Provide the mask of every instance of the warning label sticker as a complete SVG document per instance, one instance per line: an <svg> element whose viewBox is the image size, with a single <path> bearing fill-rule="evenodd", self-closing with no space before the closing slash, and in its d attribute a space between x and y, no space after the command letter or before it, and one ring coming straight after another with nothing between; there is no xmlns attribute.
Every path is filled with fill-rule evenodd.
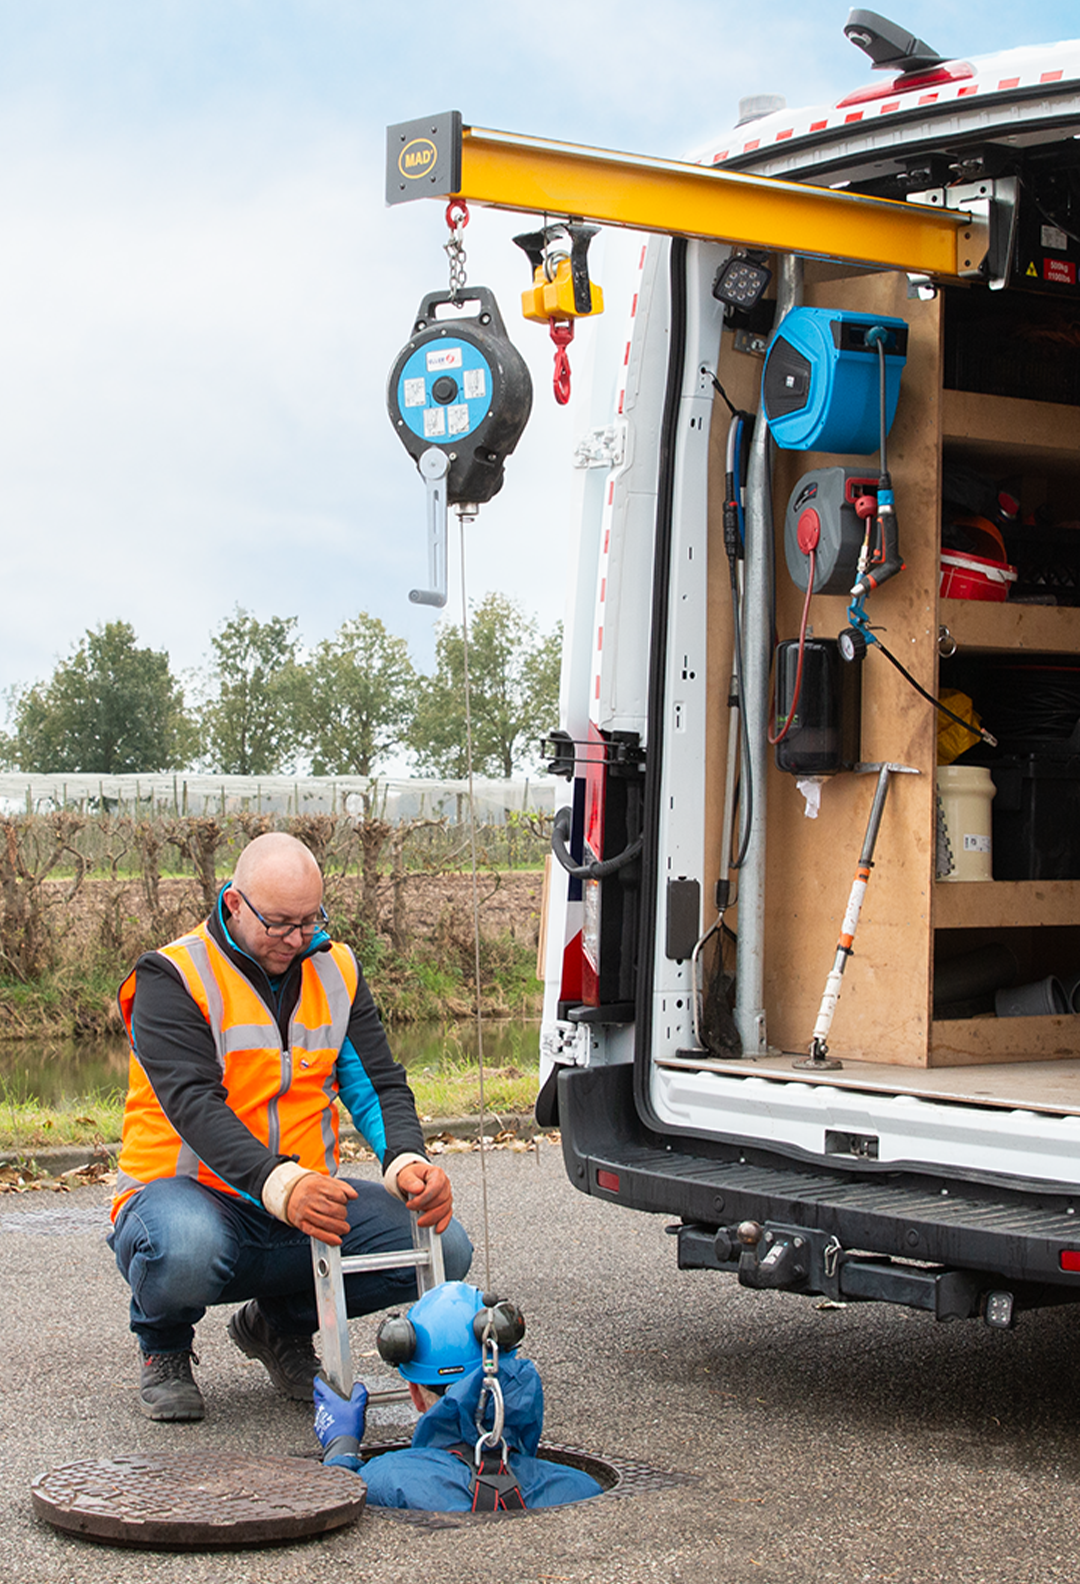
<svg viewBox="0 0 1080 1584"><path fill-rule="evenodd" d="M481 367L464 370L463 381L464 396L468 399L479 399L485 397L486 390L485 370Z"/></svg>
<svg viewBox="0 0 1080 1584"><path fill-rule="evenodd" d="M406 378L403 382L403 392L404 406L409 407L424 406L426 399L426 380L422 377L417 378Z"/></svg>
<svg viewBox="0 0 1080 1584"><path fill-rule="evenodd" d="M436 438L445 435L446 430L445 417L445 409L441 407L425 409L423 416L424 438Z"/></svg>
<svg viewBox="0 0 1080 1584"><path fill-rule="evenodd" d="M1075 284L1077 279L1077 267L1074 262L1063 259L1052 259L1048 258L1043 260L1043 276L1045 280L1068 284Z"/></svg>
<svg viewBox="0 0 1080 1584"><path fill-rule="evenodd" d="M467 433L470 425L468 405L464 404L454 404L446 408L448 431L451 435Z"/></svg>

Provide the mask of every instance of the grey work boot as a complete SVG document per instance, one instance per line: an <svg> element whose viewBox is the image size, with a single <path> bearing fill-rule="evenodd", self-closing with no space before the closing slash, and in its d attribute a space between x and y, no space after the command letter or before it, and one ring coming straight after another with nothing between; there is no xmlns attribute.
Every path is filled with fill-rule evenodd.
<svg viewBox="0 0 1080 1584"><path fill-rule="evenodd" d="M190 1350L142 1355L139 1401L141 1412L150 1419L160 1421L195 1421L204 1419L205 1409L203 1397L192 1375L192 1360L199 1361Z"/></svg>
<svg viewBox="0 0 1080 1584"><path fill-rule="evenodd" d="M314 1382L320 1363L309 1335L284 1333L273 1330L261 1312L256 1300L249 1302L232 1316L228 1324L228 1334L237 1347L247 1356L258 1360L263 1364L275 1386L286 1396L295 1400L312 1402Z"/></svg>

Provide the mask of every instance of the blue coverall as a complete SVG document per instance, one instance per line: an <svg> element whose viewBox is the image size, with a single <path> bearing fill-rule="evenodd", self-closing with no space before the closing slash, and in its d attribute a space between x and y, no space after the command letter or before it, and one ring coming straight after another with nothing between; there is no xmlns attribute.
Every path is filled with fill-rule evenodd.
<svg viewBox="0 0 1080 1584"><path fill-rule="evenodd" d="M447 1449L463 1442L474 1448L478 1434L474 1417L484 1373L479 1368L458 1380L418 1421L410 1448L378 1455L364 1463L360 1472L367 1485L367 1500L370 1505L433 1511L471 1511L471 1465ZM601 1493L602 1486L583 1471L535 1456L543 1424L543 1391L539 1374L529 1359L513 1357L500 1361L498 1375L505 1403L505 1433L510 1468L518 1480L527 1509L577 1502Z"/></svg>

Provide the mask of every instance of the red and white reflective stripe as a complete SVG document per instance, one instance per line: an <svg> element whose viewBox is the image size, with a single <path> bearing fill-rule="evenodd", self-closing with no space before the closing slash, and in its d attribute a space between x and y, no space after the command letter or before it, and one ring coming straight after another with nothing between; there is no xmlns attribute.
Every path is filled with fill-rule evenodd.
<svg viewBox="0 0 1080 1584"><path fill-rule="evenodd" d="M1065 69L1059 68L972 82L973 69L968 62L958 62L948 69L953 75L925 73L906 86L896 80L879 88L875 86L847 95L826 115L804 123L791 123L766 136L756 134L740 146L730 146L711 155L701 163L720 165L732 158L756 152L771 144L782 144L791 140L864 121L875 114L875 108L868 101L881 96L882 102L876 108L876 115L891 115L901 110L945 103L979 94L1001 93L1061 83L1065 78ZM934 90L914 96L916 90L932 86ZM848 108L857 104L863 105L858 111Z"/></svg>
<svg viewBox="0 0 1080 1584"><path fill-rule="evenodd" d="M604 620L615 489L615 477L613 472L607 482L601 524L601 538L597 585L597 596L594 620L595 642L589 704L589 720L598 724ZM624 415L627 375L631 358L632 335L640 298L640 279L646 259L647 243L642 242L637 265L638 283L633 292L629 315L629 323L621 371L621 382L617 397L617 414L620 418Z"/></svg>

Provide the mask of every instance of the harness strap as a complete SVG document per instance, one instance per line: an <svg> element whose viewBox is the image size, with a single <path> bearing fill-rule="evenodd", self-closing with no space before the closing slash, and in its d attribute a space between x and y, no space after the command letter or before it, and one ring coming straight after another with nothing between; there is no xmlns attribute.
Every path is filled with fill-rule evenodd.
<svg viewBox="0 0 1080 1584"><path fill-rule="evenodd" d="M473 1512L526 1511L526 1506L517 1478L500 1452L482 1453L478 1464L475 1455L475 1448L466 1441L446 1449L466 1463L472 1474L470 1489Z"/></svg>

